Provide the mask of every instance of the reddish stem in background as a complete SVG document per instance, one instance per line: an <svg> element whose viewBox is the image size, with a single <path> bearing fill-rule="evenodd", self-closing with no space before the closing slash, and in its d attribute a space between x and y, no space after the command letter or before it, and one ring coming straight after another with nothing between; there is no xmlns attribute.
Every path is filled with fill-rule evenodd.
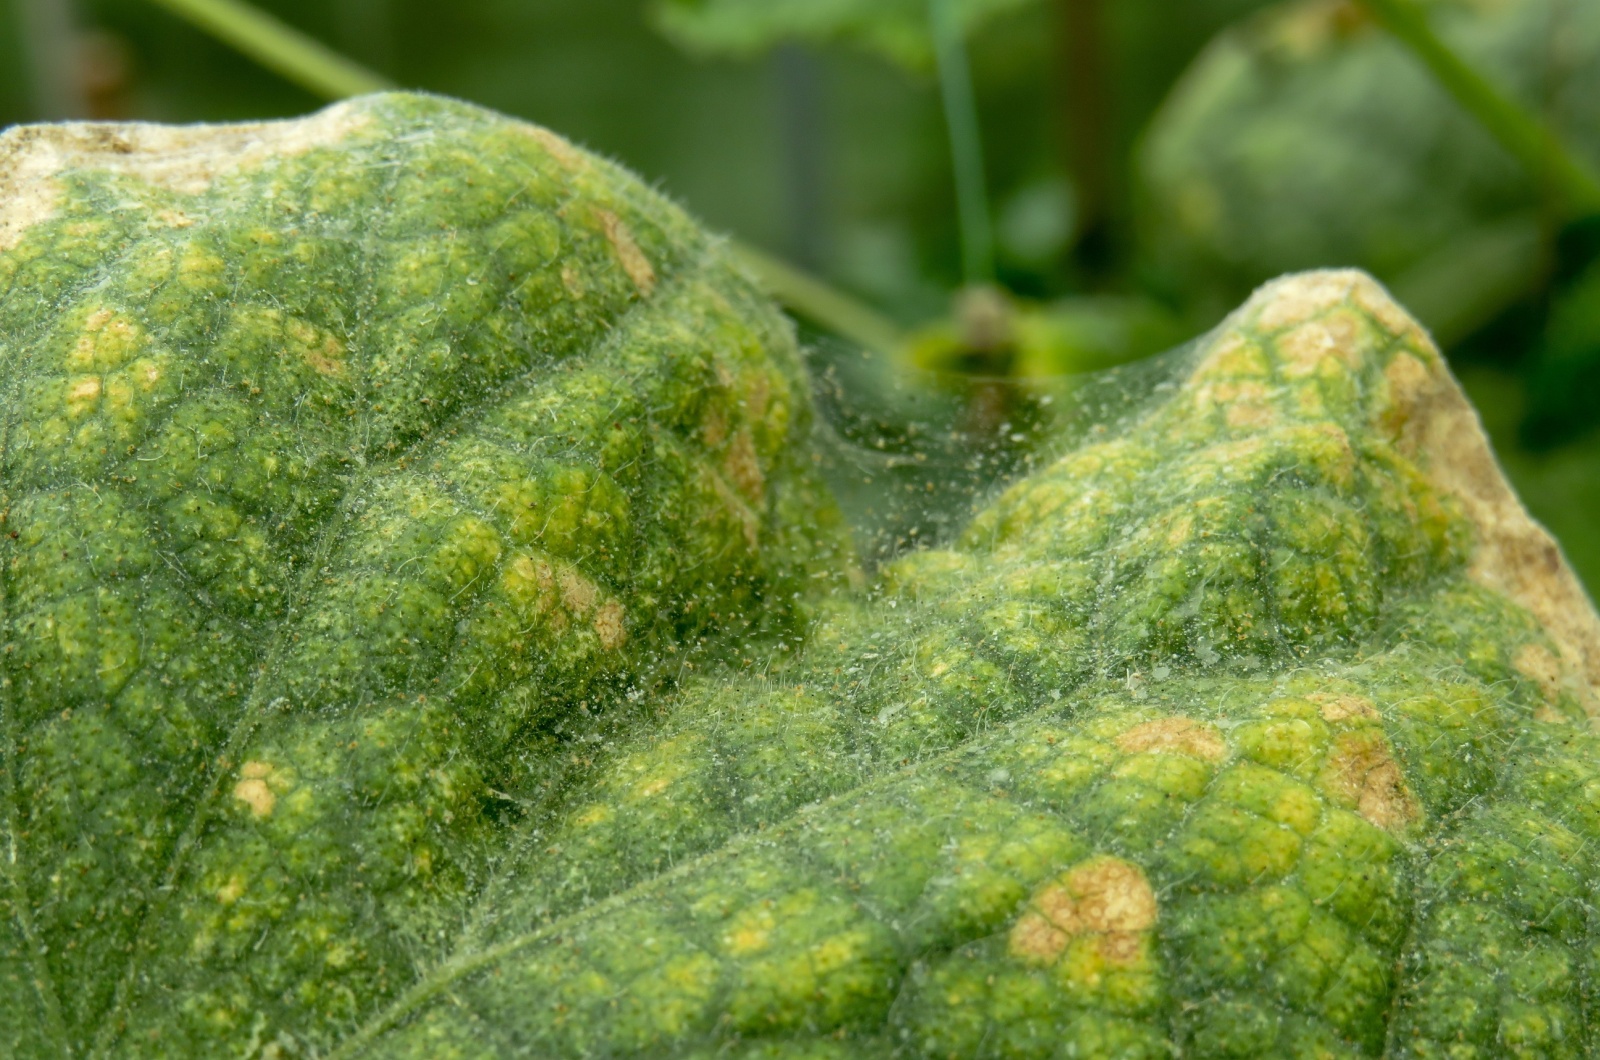
<svg viewBox="0 0 1600 1060"><path fill-rule="evenodd" d="M1108 224L1112 208L1112 178L1110 132L1110 93L1105 62L1105 30L1102 0L1056 0L1056 86L1061 139L1066 169L1073 183L1079 212L1078 254L1091 269L1099 269L1110 252Z"/></svg>

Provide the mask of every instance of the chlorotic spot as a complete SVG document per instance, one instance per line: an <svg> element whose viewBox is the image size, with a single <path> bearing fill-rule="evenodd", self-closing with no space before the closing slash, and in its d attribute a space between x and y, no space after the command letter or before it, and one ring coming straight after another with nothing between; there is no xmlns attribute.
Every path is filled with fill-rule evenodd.
<svg viewBox="0 0 1600 1060"><path fill-rule="evenodd" d="M1031 962L1053 963L1076 936L1097 936L1102 955L1112 959L1131 959L1138 949L1136 935L1152 930L1157 920L1157 900L1141 868L1120 858L1097 857L1078 865L1036 892L1010 932L1009 947L1012 955Z"/></svg>
<svg viewBox="0 0 1600 1060"><path fill-rule="evenodd" d="M595 213L622 267L642 296L648 297L654 290L657 280L657 274L652 264L640 248L628 227L616 214L608 210L597 209Z"/></svg>
<svg viewBox="0 0 1600 1060"><path fill-rule="evenodd" d="M1363 720L1377 720L1379 715L1373 703L1368 699L1353 695L1334 693L1313 693L1304 697L1310 702L1317 705L1324 720L1333 723L1345 722L1352 719Z"/></svg>
<svg viewBox="0 0 1600 1060"><path fill-rule="evenodd" d="M245 762L240 772L240 778L233 790L234 797L245 804L256 818L265 818L271 814L276 803L276 795L267 782L274 771L269 763L258 761Z"/></svg>

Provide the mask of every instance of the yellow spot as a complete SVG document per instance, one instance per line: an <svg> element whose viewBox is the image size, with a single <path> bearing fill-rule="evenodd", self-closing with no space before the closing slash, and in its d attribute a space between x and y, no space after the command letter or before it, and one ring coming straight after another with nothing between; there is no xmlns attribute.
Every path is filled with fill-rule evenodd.
<svg viewBox="0 0 1600 1060"><path fill-rule="evenodd" d="M601 607L595 617L593 624L603 648L607 650L614 650L623 646L626 641L625 611L619 601L610 600Z"/></svg>
<svg viewBox="0 0 1600 1060"><path fill-rule="evenodd" d="M555 571L547 561L520 553L506 566L501 579L502 587L512 602L518 607L526 620L543 619L553 628L559 631L565 627L567 620L565 615L558 610L559 596Z"/></svg>
<svg viewBox="0 0 1600 1060"><path fill-rule="evenodd" d="M725 940L725 945L730 952L736 955L744 955L765 949L771 931L753 927L745 927L729 933Z"/></svg>
<svg viewBox="0 0 1600 1060"><path fill-rule="evenodd" d="M231 905L241 897L246 889L243 878L238 875L230 876L226 884L215 893L219 902L224 905Z"/></svg>
<svg viewBox="0 0 1600 1060"><path fill-rule="evenodd" d="M729 514L741 524L746 544L753 550L759 547L761 526L759 518L741 494L720 475L713 470L707 476L711 485L725 505Z"/></svg>
<svg viewBox="0 0 1600 1060"><path fill-rule="evenodd" d="M1225 379L1220 381L1201 385L1195 391L1195 406L1199 412L1206 413L1217 407L1225 408L1225 422L1236 428L1261 427L1273 424L1277 417L1269 403L1270 392L1261 382L1250 379Z"/></svg>
<svg viewBox="0 0 1600 1060"><path fill-rule="evenodd" d="M666 790L672 783L673 777L667 776L654 778L637 786L636 793L640 798L651 798Z"/></svg>
<svg viewBox="0 0 1600 1060"><path fill-rule="evenodd" d="M288 319L285 328L286 334L294 343L304 361L322 376L341 376L345 370L345 350L335 337L302 320Z"/></svg>
<svg viewBox="0 0 1600 1060"><path fill-rule="evenodd" d="M1340 722L1352 719L1365 720L1378 720L1379 714L1370 700L1358 696L1334 693L1313 693L1303 697L1308 701L1318 706L1323 719L1332 723Z"/></svg>
<svg viewBox="0 0 1600 1060"><path fill-rule="evenodd" d="M1411 317L1371 278L1362 274L1356 274L1352 284L1351 299L1354 304L1367 313L1386 331L1397 338L1408 341L1420 349L1430 349L1432 344L1415 320Z"/></svg>
<svg viewBox="0 0 1600 1060"><path fill-rule="evenodd" d="M143 359L135 364L133 371L134 380L146 391L152 390L162 377L162 371L160 365L155 361L148 359Z"/></svg>
<svg viewBox="0 0 1600 1060"><path fill-rule="evenodd" d="M1160 719L1135 726L1116 737L1117 746L1126 753L1177 753L1209 761L1218 761L1226 757L1227 747L1221 736L1213 726L1189 718L1174 717Z"/></svg>
<svg viewBox="0 0 1600 1060"><path fill-rule="evenodd" d="M1282 372L1287 379L1301 378L1315 374L1343 374L1360 362L1363 345L1359 318L1347 311L1339 311L1301 325L1276 339L1276 348L1283 362Z"/></svg>
<svg viewBox="0 0 1600 1060"><path fill-rule="evenodd" d="M538 144L564 168L570 171L577 171L584 166L584 158L582 152L560 136L542 127L531 125L523 125L518 127Z"/></svg>
<svg viewBox="0 0 1600 1060"><path fill-rule="evenodd" d="M167 209L156 213L155 218L163 224L173 228L184 229L192 226L196 223L193 218L177 210Z"/></svg>
<svg viewBox="0 0 1600 1060"><path fill-rule="evenodd" d="M1178 548L1192 539L1194 530L1194 518L1192 513L1186 512L1175 519L1165 536L1165 543L1170 548Z"/></svg>
<svg viewBox="0 0 1600 1060"><path fill-rule="evenodd" d="M1295 454L1301 462L1320 474L1329 482L1340 489L1348 489L1353 485L1358 462L1348 434L1335 423L1325 421L1304 426L1290 428L1274 433L1279 445Z"/></svg>
<svg viewBox="0 0 1600 1060"><path fill-rule="evenodd" d="M1359 272L1346 270L1309 273L1288 277L1268 285L1260 290L1251 298L1250 306L1261 306L1255 323L1263 329L1273 331L1303 322L1347 302L1365 284L1376 288L1375 283Z"/></svg>
<svg viewBox="0 0 1600 1060"><path fill-rule="evenodd" d="M733 956L745 956L758 953L768 948L778 921L777 913L771 902L764 902L741 910L722 939L723 948Z"/></svg>
<svg viewBox="0 0 1600 1060"><path fill-rule="evenodd" d="M103 387L102 379L98 376L85 376L74 380L69 386L67 392L67 403L69 411L74 415L81 415L91 410L101 395Z"/></svg>
<svg viewBox="0 0 1600 1060"><path fill-rule="evenodd" d="M255 817L263 818L271 814L276 802L276 795L267 783L274 771L270 764L259 761L252 761L244 764L240 772L241 778L233 789L234 797L247 805Z"/></svg>
<svg viewBox="0 0 1600 1060"><path fill-rule="evenodd" d="M135 325L109 308L101 308L85 319L84 328L67 359L68 367L74 370L99 369L103 370L117 367L130 359L143 343L142 333Z"/></svg>
<svg viewBox="0 0 1600 1060"><path fill-rule="evenodd" d="M1240 401L1228 405L1225 415L1225 421L1229 427L1242 430L1267 428L1276 424L1278 419L1276 412L1269 406L1262 402Z"/></svg>
<svg viewBox="0 0 1600 1060"><path fill-rule="evenodd" d="M1377 419L1380 426L1392 436L1400 437L1407 426L1410 415L1420 407L1427 407L1424 398L1434 383L1428 366L1410 352L1401 352L1392 358L1383 373L1386 389Z"/></svg>
<svg viewBox="0 0 1600 1060"><path fill-rule="evenodd" d="M563 265L561 272L561 280L570 297L576 300L583 300L588 293L581 274L574 264L569 262Z"/></svg>
<svg viewBox="0 0 1600 1060"><path fill-rule="evenodd" d="M1240 377L1265 378L1271 374L1270 364L1259 345L1249 340L1237 331L1229 331L1218 337L1213 343L1196 369L1193 377L1196 381Z"/></svg>
<svg viewBox="0 0 1600 1060"><path fill-rule="evenodd" d="M637 244L630 230L617 215L607 210L597 209L595 214L622 267L642 296L648 297L652 292L658 280L653 266Z"/></svg>
<svg viewBox="0 0 1600 1060"><path fill-rule="evenodd" d="M1327 763L1324 774L1324 784L1331 793L1377 827L1392 831L1401 829L1421 818L1421 808L1408 786L1382 735L1373 730L1346 732L1339 737Z"/></svg>

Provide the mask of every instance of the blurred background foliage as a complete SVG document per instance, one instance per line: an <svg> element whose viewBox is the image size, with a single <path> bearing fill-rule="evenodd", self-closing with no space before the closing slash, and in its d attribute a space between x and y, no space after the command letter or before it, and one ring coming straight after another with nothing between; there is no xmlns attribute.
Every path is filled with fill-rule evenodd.
<svg viewBox="0 0 1600 1060"><path fill-rule="evenodd" d="M1060 428L1074 374L1133 361L1199 335L1258 283L1287 270L1355 264L1375 272L1433 328L1482 411L1503 459L1531 509L1556 532L1591 587L1600 586L1600 226L1557 178L1509 150L1425 65L1354 0L942 0L971 73L952 67L930 28L930 0L342 0L260 0L261 9L395 83L460 96L546 125L645 174L713 225L858 301L874 327L837 338L815 314L806 323L823 399L858 471L846 498L861 509L884 503L875 475L917 486L935 464L969 487L1013 466L1044 427ZM0 124L63 118L225 121L305 113L325 100L254 63L179 16L169 0L0 0ZM1600 4L1590 0L1427 0L1425 17L1450 49L1556 136L1579 165L1600 169ZM983 215L994 241L992 283L973 285L971 218L962 226L955 174L976 164ZM939 532L940 504L918 502L878 516L876 548L892 549ZM951 150L951 72L972 91L983 150Z"/></svg>

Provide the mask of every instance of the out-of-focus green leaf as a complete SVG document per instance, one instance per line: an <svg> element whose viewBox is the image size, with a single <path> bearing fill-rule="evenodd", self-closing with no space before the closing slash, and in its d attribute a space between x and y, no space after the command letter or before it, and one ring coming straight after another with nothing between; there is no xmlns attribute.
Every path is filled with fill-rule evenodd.
<svg viewBox="0 0 1600 1060"><path fill-rule="evenodd" d="M1396 297L1427 325L1438 342L1448 348L1487 325L1503 307L1507 296L1523 290L1540 270L1546 253L1548 224L1538 211L1530 210L1493 222L1476 226L1450 238L1389 280Z"/></svg>
<svg viewBox="0 0 1600 1060"><path fill-rule="evenodd" d="M1363 10L1372 15L1432 73L1436 81L1508 151L1518 158L1556 205L1575 217L1600 208L1600 178L1588 163L1569 152L1564 142L1532 111L1506 95L1498 86L1434 32L1426 6L1415 0L1360 0Z"/></svg>
<svg viewBox="0 0 1600 1060"><path fill-rule="evenodd" d="M1544 335L1536 352L1529 383L1529 406L1522 427L1523 440L1537 449L1547 449L1581 435L1596 422L1596 395L1600 393L1600 244L1600 217L1574 227L1563 249L1574 252L1571 256L1587 263L1575 276L1564 279L1552 301Z"/></svg>
<svg viewBox="0 0 1600 1060"><path fill-rule="evenodd" d="M654 11L660 27L674 40L692 50L714 54L751 55L788 40L812 42L849 42L878 53L908 68L931 69L934 57L926 0L658 0ZM1029 5L1033 0L957 0L956 7L963 26L968 32L990 17Z"/></svg>
<svg viewBox="0 0 1600 1060"><path fill-rule="evenodd" d="M1347 0L1301 0L1271 9L1218 39L1180 83L1152 127L1139 164L1152 206L1147 233L1157 253L1177 275L1221 304L1271 275L1290 269L1333 264L1362 266L1393 280L1474 231L1541 206L1546 190L1436 83L1423 66ZM1432 0L1430 18L1442 38L1515 99L1536 112L1591 164L1600 152L1600 5L1548 0ZM1509 275L1524 288L1535 279L1535 257ZM1504 305L1522 293L1515 282L1506 290L1479 293ZM1455 297L1452 313L1466 309Z"/></svg>
<svg viewBox="0 0 1600 1060"><path fill-rule="evenodd" d="M1496 458L1530 513L1560 541L1563 551L1593 597L1600 594L1600 433L1591 432L1585 437L1535 450L1523 441L1531 405L1528 381L1511 371L1482 364L1464 366L1461 381L1493 443Z"/></svg>

